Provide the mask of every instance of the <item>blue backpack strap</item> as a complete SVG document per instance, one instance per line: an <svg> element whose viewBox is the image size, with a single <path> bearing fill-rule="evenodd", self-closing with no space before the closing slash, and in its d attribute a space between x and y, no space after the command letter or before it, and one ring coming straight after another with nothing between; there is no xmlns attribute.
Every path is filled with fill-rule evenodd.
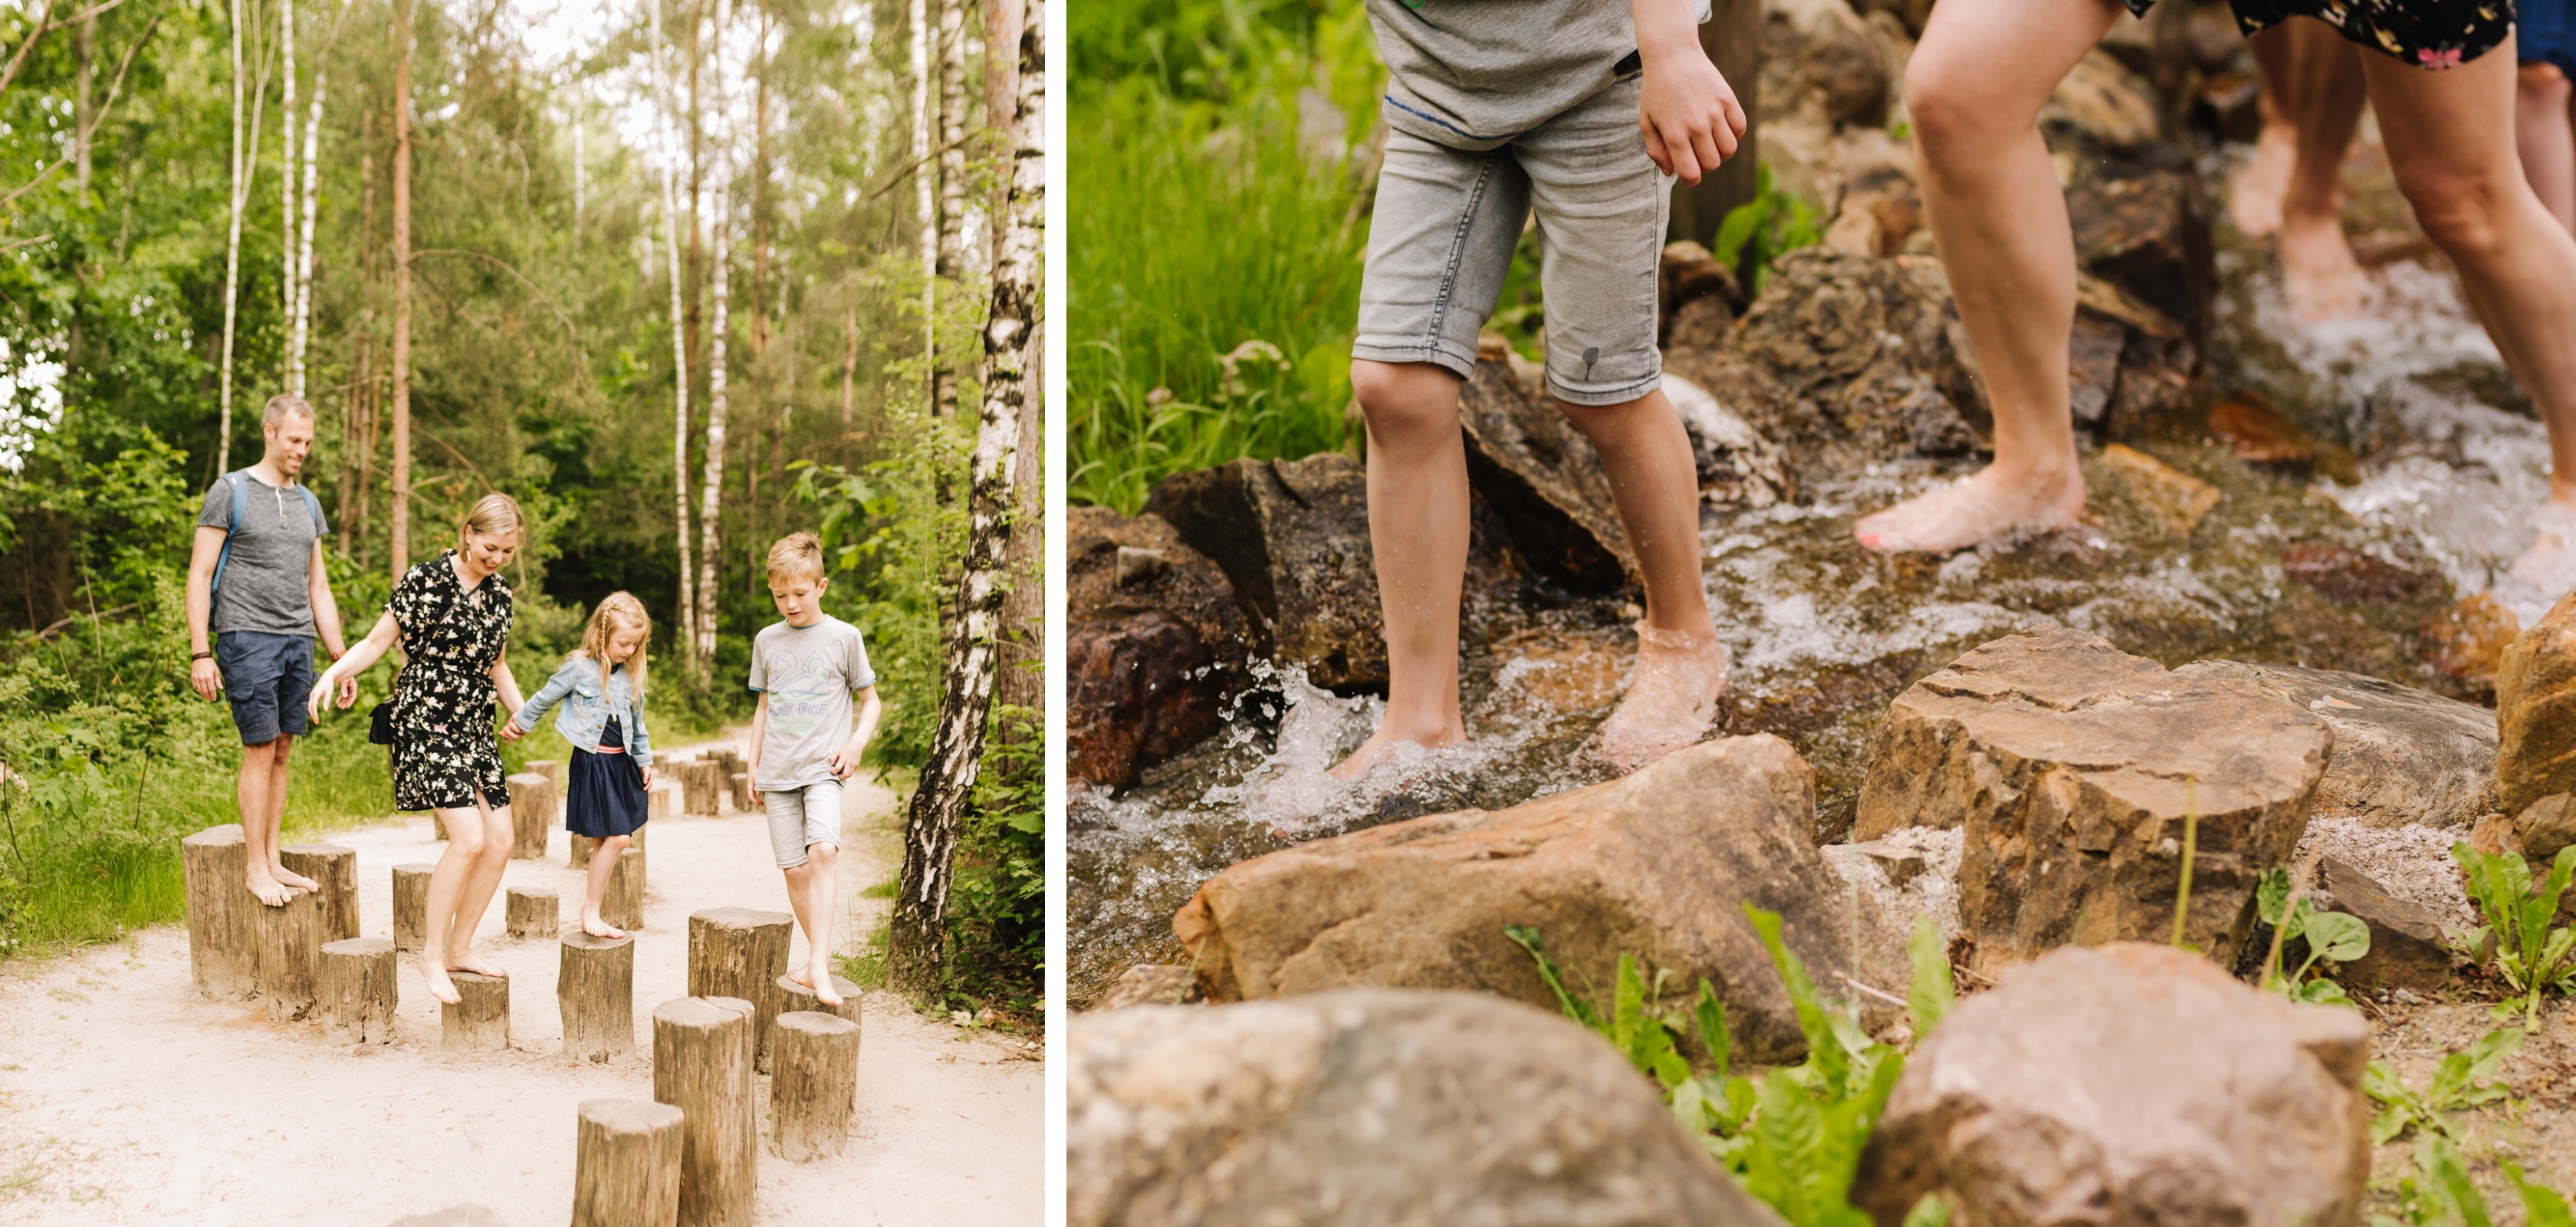
<svg viewBox="0 0 2576 1227"><path fill-rule="evenodd" d="M318 498L308 485L299 484L298 489L303 495L315 527L317 540L324 535L324 516Z"/></svg>
<svg viewBox="0 0 2576 1227"><path fill-rule="evenodd" d="M245 510L247 494L242 471L233 471L223 475L223 480L229 485L231 492L230 516L225 540L209 588L210 604L215 591L219 589L221 579L229 559L233 535L237 533Z"/></svg>

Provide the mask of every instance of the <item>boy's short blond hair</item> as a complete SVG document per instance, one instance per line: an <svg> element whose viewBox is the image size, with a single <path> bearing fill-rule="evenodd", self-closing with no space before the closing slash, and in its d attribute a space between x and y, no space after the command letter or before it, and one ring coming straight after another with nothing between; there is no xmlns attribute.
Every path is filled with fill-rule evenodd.
<svg viewBox="0 0 2576 1227"><path fill-rule="evenodd" d="M773 579L783 575L821 580L826 572L821 543L813 532L798 531L778 540L769 550L766 563L766 574Z"/></svg>

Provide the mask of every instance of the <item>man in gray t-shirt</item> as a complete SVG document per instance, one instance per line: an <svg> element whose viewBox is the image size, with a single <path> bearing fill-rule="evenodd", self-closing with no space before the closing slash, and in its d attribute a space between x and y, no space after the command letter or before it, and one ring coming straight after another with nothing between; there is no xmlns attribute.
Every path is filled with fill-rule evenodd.
<svg viewBox="0 0 2576 1227"><path fill-rule="evenodd" d="M244 748L238 786L246 848L246 883L268 906L284 905L293 890L314 890L318 884L283 867L278 848L293 737L305 731L307 697L314 681L313 642L317 630L334 661L345 651L340 620L328 581L320 540L327 527L317 499L297 481L314 437L314 412L300 397L280 396L269 400L263 418L264 455L257 465L225 475L211 486L201 507L186 587L192 686L205 700L228 697ZM344 705L354 698L354 681L343 681Z"/></svg>

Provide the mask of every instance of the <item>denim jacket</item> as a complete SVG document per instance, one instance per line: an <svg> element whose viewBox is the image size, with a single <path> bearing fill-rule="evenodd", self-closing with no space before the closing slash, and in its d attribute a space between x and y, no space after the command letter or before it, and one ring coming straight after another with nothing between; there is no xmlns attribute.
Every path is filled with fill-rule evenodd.
<svg viewBox="0 0 2576 1227"><path fill-rule="evenodd" d="M531 731L549 708L561 701L562 707L556 718L556 731L575 747L595 753L610 717L618 717L627 750L639 767L651 767L652 761L649 736L642 717L642 704L630 692L626 674L621 670L609 673L604 687L598 665L587 656L573 656L566 662L512 719L521 732Z"/></svg>

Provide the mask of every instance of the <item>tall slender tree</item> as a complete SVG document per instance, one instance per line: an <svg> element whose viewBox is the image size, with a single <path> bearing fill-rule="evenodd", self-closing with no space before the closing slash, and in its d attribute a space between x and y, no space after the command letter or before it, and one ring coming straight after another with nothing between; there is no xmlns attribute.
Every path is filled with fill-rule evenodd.
<svg viewBox="0 0 2576 1227"><path fill-rule="evenodd" d="M670 313L675 365L675 434L673 462L675 481L675 533L678 562L678 608L684 658L694 661L697 637L688 494L689 425L689 352L678 227L677 165L681 152L675 146L670 122L671 84L661 13L661 0L644 0L651 15L657 139L662 157L662 206L670 285Z"/></svg>
<svg viewBox="0 0 2576 1227"><path fill-rule="evenodd" d="M911 0L909 16L912 31L911 64L913 79L913 171L920 238L923 281L921 306L925 363L933 359L936 349L936 310L937 226L934 201L933 139L931 33L925 0Z"/></svg>
<svg viewBox="0 0 2576 1227"><path fill-rule="evenodd" d="M412 0L394 0L396 53L393 99L394 154L391 171L392 205L390 262L394 286L391 355L392 398L389 527L391 573L397 583L408 565L409 505L411 494L410 413L411 249L410 174L412 157L411 104L412 74Z"/></svg>
<svg viewBox="0 0 2576 1227"><path fill-rule="evenodd" d="M294 0L278 0L278 26L282 60L280 221L281 225L281 319L291 322L296 308L297 288L296 266L299 198L297 190L298 175L296 107L297 95L295 43ZM300 395L299 363L290 341L286 358L285 382L290 393Z"/></svg>
<svg viewBox="0 0 2576 1227"><path fill-rule="evenodd" d="M237 307L241 218L246 190L247 168L243 139L245 96L243 74L244 0L230 0L232 121L228 243L224 301L224 321L219 376L219 430L216 471L229 472L233 361Z"/></svg>
<svg viewBox="0 0 2576 1227"><path fill-rule="evenodd" d="M939 21L937 165L938 192L935 267L938 276L954 285L963 283L963 230L966 170L965 129L966 120L964 0L940 0ZM932 398L935 413L944 418L957 411L956 355L937 352L934 362Z"/></svg>
<svg viewBox="0 0 2576 1227"><path fill-rule="evenodd" d="M696 656L702 661L712 661L716 650L720 550L721 494L725 467L728 402L729 269L733 220L731 202L733 147L724 39L732 19L732 0L717 0L711 39L709 72L713 111L712 167L711 322L709 341L709 410L701 491L699 571L696 593Z"/></svg>
<svg viewBox="0 0 2576 1227"><path fill-rule="evenodd" d="M306 394L306 361L311 313L313 254L319 183L319 139L327 82L327 65L317 60L313 92L305 125L303 159L300 225L295 229L295 259L291 271L291 319L289 391L300 398Z"/></svg>

